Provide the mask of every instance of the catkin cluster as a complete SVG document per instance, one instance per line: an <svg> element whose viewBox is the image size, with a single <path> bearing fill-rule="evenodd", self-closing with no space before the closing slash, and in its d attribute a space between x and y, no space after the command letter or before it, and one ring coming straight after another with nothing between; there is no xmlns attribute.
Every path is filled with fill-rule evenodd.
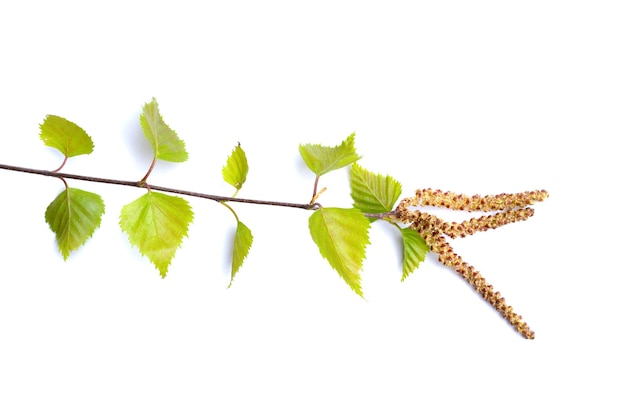
<svg viewBox="0 0 626 417"><path fill-rule="evenodd" d="M518 314L507 304L505 300L485 279L480 272L466 262L456 253L446 240L445 235L452 238L463 237L482 231L493 229L511 223L528 219L534 214L534 210L526 206L542 201L549 196L545 190L508 194L501 194L490 196L468 196L439 190L425 189L416 191L415 197L402 200L395 211L396 215L403 223L408 224L422 236L433 252L438 254L439 262L453 269L458 273L523 336L528 339L534 339L534 333ZM491 212L498 211L493 214L467 220L460 223L443 221L440 217L414 209L419 206L443 207L455 210Z"/></svg>

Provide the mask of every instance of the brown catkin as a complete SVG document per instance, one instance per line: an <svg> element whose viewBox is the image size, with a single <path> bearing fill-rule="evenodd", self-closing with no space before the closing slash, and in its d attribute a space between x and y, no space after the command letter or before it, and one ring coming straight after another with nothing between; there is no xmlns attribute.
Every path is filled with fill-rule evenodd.
<svg viewBox="0 0 626 417"><path fill-rule="evenodd" d="M432 227L426 219L420 216L420 218L414 221L410 227L417 231L425 240L431 250L439 255L439 261L443 264L453 269L458 273L490 304L524 337L528 339L534 339L534 333L523 320L522 317L514 312L512 307L507 305L504 298L489 285L479 272L474 267L463 261L461 257L457 255L438 230Z"/></svg>
<svg viewBox="0 0 626 417"><path fill-rule="evenodd" d="M504 193L496 195L482 196L478 195L470 196L445 191L429 189L417 190L414 198L412 199L411 204L415 206L426 206L443 207L454 210L475 211L489 211L508 210L523 207L534 203L542 201L548 197L548 192L544 190L530 191L510 194Z"/></svg>
<svg viewBox="0 0 626 417"><path fill-rule="evenodd" d="M509 210L478 218L472 218L460 223L452 222L444 222L440 230L451 238L464 237L471 235L477 232L498 228L507 224L526 220L534 214L533 208L524 208Z"/></svg>
<svg viewBox="0 0 626 417"><path fill-rule="evenodd" d="M453 238L461 237L462 238L480 231L484 231L497 228L513 222L526 220L534 214L534 209L526 207L527 208L509 210L478 218L472 218L460 223L452 222L446 222L434 215L416 210L411 210L407 207L411 204L409 199L405 199L399 205L396 210L396 214L401 221L406 224L410 224L418 220L427 223L431 227Z"/></svg>

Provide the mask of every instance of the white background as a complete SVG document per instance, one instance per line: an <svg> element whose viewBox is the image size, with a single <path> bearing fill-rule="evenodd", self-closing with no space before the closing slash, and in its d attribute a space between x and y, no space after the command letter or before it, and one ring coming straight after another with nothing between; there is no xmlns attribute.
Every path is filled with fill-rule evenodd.
<svg viewBox="0 0 626 417"><path fill-rule="evenodd" d="M138 189L74 182L70 185L102 194L107 212L92 239L64 263L44 218L45 207L63 189L60 180L0 170L0 414L4 416L47 415L315 416L326 415L624 415L624 327L623 206L626 72L624 10L620 1L539 1L403 2L84 2L4 2L0 8L0 163L54 170L62 159L37 138L45 114L61 115L85 128L96 144L94 154L71 159L64 172L131 180L141 179L152 157L137 122L142 105L156 96L166 122L185 140L191 158L184 164L159 163L150 179L155 184L229 196L233 190L221 180L221 168L238 140L248 155L251 174L239 196L307 203L314 181L298 155L298 143L338 144L354 131L362 166L398 178L407 197L417 188L433 187L475 195L546 188L552 194L531 220L451 243L458 253L478 268L537 332L536 341L523 340L453 272L439 265L433 255L402 284L397 232L384 224L374 224L363 272L364 300L355 295L321 257L309 236L307 211L239 205L233 207L256 236L249 257L229 290L229 247L235 220L227 210L210 201L191 200L196 218L165 279L129 244L117 225L120 208L143 193ZM348 173L344 170L323 177L320 185L329 188L319 201L326 206L349 207Z"/></svg>

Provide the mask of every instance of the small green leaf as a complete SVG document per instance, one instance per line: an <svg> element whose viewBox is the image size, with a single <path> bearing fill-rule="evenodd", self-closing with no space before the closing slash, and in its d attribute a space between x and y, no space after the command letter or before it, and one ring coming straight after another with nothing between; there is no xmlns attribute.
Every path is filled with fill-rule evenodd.
<svg viewBox="0 0 626 417"><path fill-rule="evenodd" d="M404 252L403 257L403 269L402 282L406 279L409 274L419 267L420 263L424 261L425 257L429 250L428 246L421 235L416 231L410 228L402 228L401 230L403 241Z"/></svg>
<svg viewBox="0 0 626 417"><path fill-rule="evenodd" d="M357 164L351 166L351 195L354 202L354 207L366 213L384 213L394 210L394 205L400 196L402 189L400 183L391 177L373 173L363 168Z"/></svg>
<svg viewBox="0 0 626 417"><path fill-rule="evenodd" d="M72 157L78 155L92 153L94 146L93 141L87 133L80 127L74 123L64 118L53 115L47 115L40 127L40 138L46 145L57 149L66 157Z"/></svg>
<svg viewBox="0 0 626 417"><path fill-rule="evenodd" d="M232 263L231 276L231 280L229 287L232 285L234 277L243 263L245 258L248 254L253 241L253 237L251 231L246 225L239 221L238 222L234 239Z"/></svg>
<svg viewBox="0 0 626 417"><path fill-rule="evenodd" d="M151 144L157 159L173 162L185 162L188 158L188 154L185 148L184 142L178 136L163 120L158 108L157 100L153 98L151 102L144 105L140 120L141 125L144 135Z"/></svg>
<svg viewBox="0 0 626 417"><path fill-rule="evenodd" d="M309 228L313 240L317 245L321 254L346 282L358 295L362 296L360 271L365 257L365 250L369 240L369 233L370 223L364 215L357 209L327 208L320 208L309 218Z"/></svg>
<svg viewBox="0 0 626 417"><path fill-rule="evenodd" d="M95 230L100 226L101 220L105 207L102 198L97 194L73 188L67 188L60 193L46 209L45 218L51 229L56 235L56 240L58 247L64 258L66 260L71 252L83 245L92 235Z"/></svg>
<svg viewBox="0 0 626 417"><path fill-rule="evenodd" d="M224 180L238 190L240 189L246 180L248 171L248 161L245 153L239 143L229 157L225 166L223 167L222 172Z"/></svg>
<svg viewBox="0 0 626 417"><path fill-rule="evenodd" d="M361 158L356 153L354 142L355 134L353 133L338 146L332 147L308 144L300 145L299 150L304 161L311 171L318 176L320 176L334 170L347 166Z"/></svg>
<svg viewBox="0 0 626 417"><path fill-rule="evenodd" d="M169 265L182 241L183 237L187 236L189 225L193 219L193 212L189 204L185 199L160 193L149 191L143 196L123 207L120 216L120 225L123 231L128 235L130 243L138 248L143 255L147 256L160 272L162 277L166 276Z"/></svg>

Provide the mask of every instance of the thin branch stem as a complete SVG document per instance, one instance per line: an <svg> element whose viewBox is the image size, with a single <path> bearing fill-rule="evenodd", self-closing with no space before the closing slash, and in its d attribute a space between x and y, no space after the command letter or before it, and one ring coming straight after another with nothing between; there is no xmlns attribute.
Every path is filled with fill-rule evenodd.
<svg viewBox="0 0 626 417"><path fill-rule="evenodd" d="M251 204L296 208L308 210L316 210L321 207L318 203L306 204L284 202L253 199L248 199L207 194L154 185L150 185L143 181L128 181L94 177L44 170L36 169L0 164L0 169L39 175L63 179L72 179L82 181L110 184L140 188L177 194L212 200L218 202L233 202Z"/></svg>

